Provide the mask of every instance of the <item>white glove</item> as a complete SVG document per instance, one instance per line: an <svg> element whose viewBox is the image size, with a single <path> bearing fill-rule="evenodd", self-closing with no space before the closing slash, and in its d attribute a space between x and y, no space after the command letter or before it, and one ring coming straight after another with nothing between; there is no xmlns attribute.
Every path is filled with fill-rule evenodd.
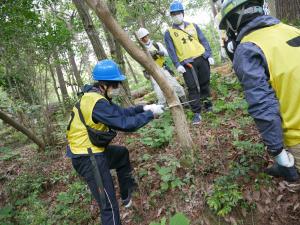
<svg viewBox="0 0 300 225"><path fill-rule="evenodd" d="M226 51L224 47L221 47L221 56L222 58L226 58L227 56L227 55Z"/></svg>
<svg viewBox="0 0 300 225"><path fill-rule="evenodd" d="M280 165L286 167L290 167L294 166L295 160L293 155L285 150L284 148L281 153L275 157L276 162Z"/></svg>
<svg viewBox="0 0 300 225"><path fill-rule="evenodd" d="M186 72L185 68L181 65L177 67L177 71L182 74Z"/></svg>
<svg viewBox="0 0 300 225"><path fill-rule="evenodd" d="M150 105L146 105L143 107L144 111L152 111L152 112L154 115L155 116L161 115L164 111L163 108L165 107L162 105L152 104Z"/></svg>
<svg viewBox="0 0 300 225"><path fill-rule="evenodd" d="M227 50L231 53L234 53L234 46L232 41L228 42L227 46Z"/></svg>
<svg viewBox="0 0 300 225"><path fill-rule="evenodd" d="M215 63L214 59L211 57L210 58L209 56L208 61L210 65L214 65Z"/></svg>

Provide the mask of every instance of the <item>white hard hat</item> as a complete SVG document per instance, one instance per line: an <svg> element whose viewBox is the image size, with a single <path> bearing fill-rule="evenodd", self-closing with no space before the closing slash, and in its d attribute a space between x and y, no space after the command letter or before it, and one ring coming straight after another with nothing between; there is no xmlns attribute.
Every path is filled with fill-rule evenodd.
<svg viewBox="0 0 300 225"><path fill-rule="evenodd" d="M139 39L140 39L148 35L149 35L149 31L148 30L144 28L140 28L137 32L137 35Z"/></svg>

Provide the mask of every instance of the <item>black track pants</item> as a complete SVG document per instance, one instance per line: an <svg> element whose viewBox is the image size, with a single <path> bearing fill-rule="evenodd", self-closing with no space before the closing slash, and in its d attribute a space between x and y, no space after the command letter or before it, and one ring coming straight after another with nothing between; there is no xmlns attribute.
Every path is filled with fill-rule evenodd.
<svg viewBox="0 0 300 225"><path fill-rule="evenodd" d="M210 99L209 101L210 93L210 68L208 60L203 58L202 56L196 58L192 64L194 68L197 75L197 78L200 85L200 94L197 89L197 88L191 68L190 69L187 65L183 65L186 71L183 75L186 84L188 89L189 97L189 101L196 99L196 101L191 102L190 105L194 113L200 113L201 111L201 105L200 100L204 103L204 107L207 108L211 106L212 106Z"/></svg>
<svg viewBox="0 0 300 225"><path fill-rule="evenodd" d="M121 225L118 203L116 199L115 190L112 177L111 178L110 169L116 169L121 193L121 196L124 200L128 195L128 189L134 185L134 180L132 179L131 172L132 170L129 159L129 153L126 147L110 145L106 149L104 153L95 155L96 160L98 168L101 174L106 196L106 208L101 210L101 218L102 224L109 225ZM84 178L88 185L94 198L95 198L100 207L100 197L97 190L97 187L92 168L92 164L89 156L83 156L72 159L72 163L74 168L78 173L78 174Z"/></svg>

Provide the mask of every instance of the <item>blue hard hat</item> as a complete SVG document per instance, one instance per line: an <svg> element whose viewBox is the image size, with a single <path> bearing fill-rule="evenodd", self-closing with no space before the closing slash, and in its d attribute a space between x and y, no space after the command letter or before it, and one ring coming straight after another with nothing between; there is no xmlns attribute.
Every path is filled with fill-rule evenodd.
<svg viewBox="0 0 300 225"><path fill-rule="evenodd" d="M105 59L98 62L95 66L93 70L93 79L97 81L124 81L126 78L122 73L118 66L114 61L109 59Z"/></svg>
<svg viewBox="0 0 300 225"><path fill-rule="evenodd" d="M170 5L170 13L180 11L184 11L184 8L181 2L177 0L173 1Z"/></svg>

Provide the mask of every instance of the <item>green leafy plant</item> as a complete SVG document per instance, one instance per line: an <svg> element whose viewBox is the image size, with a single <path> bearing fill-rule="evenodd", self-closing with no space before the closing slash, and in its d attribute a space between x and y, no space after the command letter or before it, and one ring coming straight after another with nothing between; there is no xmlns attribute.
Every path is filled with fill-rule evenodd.
<svg viewBox="0 0 300 225"><path fill-rule="evenodd" d="M190 220L182 213L177 213L169 219L169 225L188 225L190 224ZM163 217L160 222L161 223L155 222L151 222L150 225L165 225L167 224L167 220L166 217Z"/></svg>
<svg viewBox="0 0 300 225"><path fill-rule="evenodd" d="M230 213L234 207L236 207L241 201L243 199L242 194L239 190L238 184L230 183L219 182L214 185L212 193L211 193L207 199L207 202L210 208L214 210L219 216L224 216Z"/></svg>
<svg viewBox="0 0 300 225"><path fill-rule="evenodd" d="M166 191L171 188L172 189L179 188L184 184L181 179L177 176L176 172L177 168L180 168L180 163L175 159L171 157L167 159L167 166L161 166L161 167L157 165L156 168L157 171L160 176L161 180L160 186L162 191Z"/></svg>
<svg viewBox="0 0 300 225"><path fill-rule="evenodd" d="M149 146L153 148L158 148L163 146L164 145L169 143L172 138L173 134L173 129L171 115L168 111L168 113L166 113L157 120L154 121L147 126L141 129L140 129L139 133L143 136L139 140L144 144Z"/></svg>

